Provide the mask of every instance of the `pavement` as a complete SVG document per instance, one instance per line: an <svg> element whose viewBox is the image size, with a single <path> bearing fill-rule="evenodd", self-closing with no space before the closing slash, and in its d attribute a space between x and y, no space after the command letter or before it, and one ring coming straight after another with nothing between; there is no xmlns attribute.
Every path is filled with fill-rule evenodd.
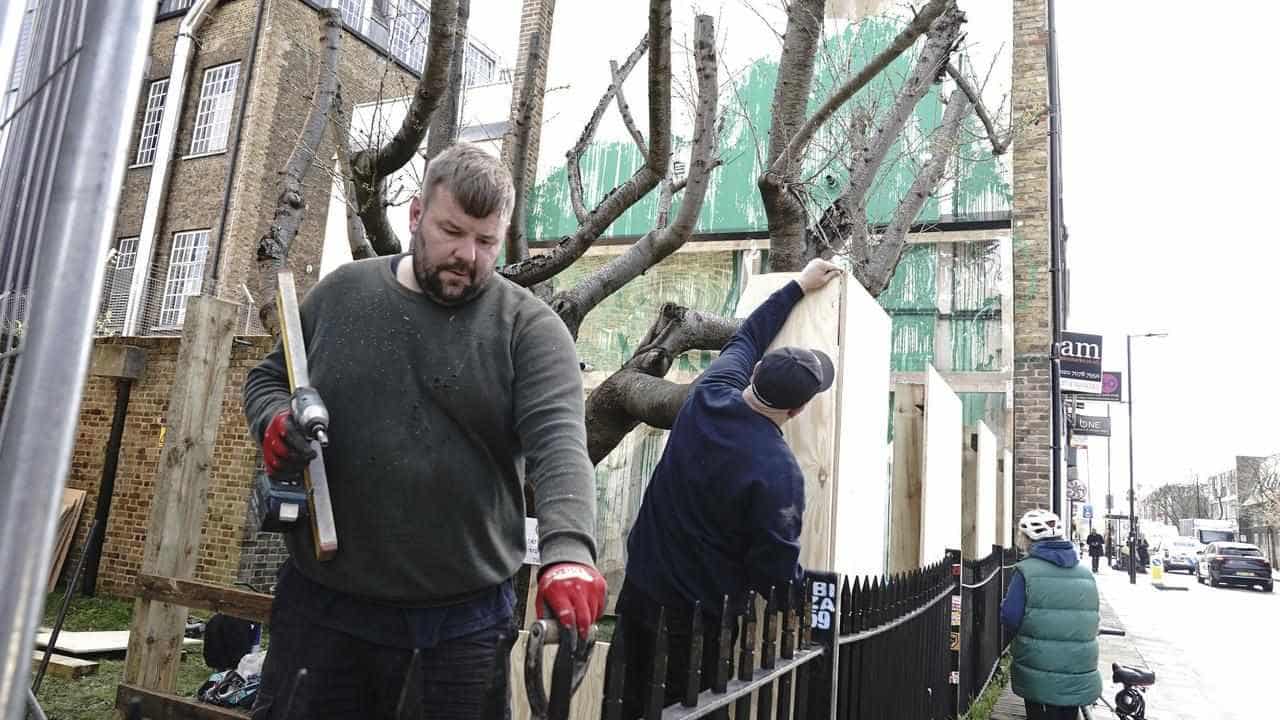
<svg viewBox="0 0 1280 720"><path fill-rule="evenodd" d="M1104 682L1103 699L1110 705L1120 686L1110 683L1112 661L1154 670L1158 682L1146 693L1148 720L1251 720L1255 718L1280 717L1280 701L1276 700L1275 650L1280 649L1280 594L1268 594L1256 589L1201 586L1192 575L1165 573L1165 585L1187 587L1186 591L1158 590L1152 585L1150 575L1138 574L1136 585L1130 585L1126 573L1103 567L1097 577L1102 603L1102 626L1125 629L1125 637L1101 636L1099 666ZM1023 716L1013 711L1012 698L1001 698L1004 712L993 714L993 720L1012 720ZM1094 718L1113 717L1103 707L1095 707Z"/></svg>

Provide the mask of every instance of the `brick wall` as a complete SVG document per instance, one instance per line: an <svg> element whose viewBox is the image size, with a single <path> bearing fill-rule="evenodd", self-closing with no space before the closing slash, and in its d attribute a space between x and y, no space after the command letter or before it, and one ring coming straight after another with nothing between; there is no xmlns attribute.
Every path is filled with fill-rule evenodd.
<svg viewBox="0 0 1280 720"><path fill-rule="evenodd" d="M172 386L180 340L176 338L109 338L95 341L99 344L129 344L143 348L147 355L144 375L133 383L99 574L99 592L128 596L142 560L145 535L148 526L170 390ZM241 578L241 546L247 533L245 526L248 490L260 457L256 445L249 437L241 409L240 391L246 374L270 348L267 337L238 338L233 348L227 384L222 403L222 417L213 447L207 514L203 529L196 578L227 585ZM114 378L90 377L86 384L68 487L84 490L87 496L73 551L78 556L95 512L103 461L115 403L116 383ZM64 574L75 564L69 561L64 567Z"/></svg>
<svg viewBox="0 0 1280 720"><path fill-rule="evenodd" d="M1052 302L1050 263L1049 125L1046 119L1020 133L1012 152L1013 172L1012 232L1014 247L1014 426L1013 430L1015 518L1031 508L1051 508L1052 418L1051 392ZM1048 105L1047 51L1048 35L1046 0L1015 0L1013 7L1013 114L1015 118L1034 116Z"/></svg>

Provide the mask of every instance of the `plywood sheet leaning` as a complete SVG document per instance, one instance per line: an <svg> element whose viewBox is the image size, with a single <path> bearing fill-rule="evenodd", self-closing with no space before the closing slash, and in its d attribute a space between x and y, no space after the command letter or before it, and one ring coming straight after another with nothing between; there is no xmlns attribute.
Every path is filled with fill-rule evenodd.
<svg viewBox="0 0 1280 720"><path fill-rule="evenodd" d="M927 371L925 395L924 442L924 468L922 485L920 563L938 562L948 549L960 548L961 540L963 417L961 400L931 364Z"/></svg>
<svg viewBox="0 0 1280 720"><path fill-rule="evenodd" d="M81 490L66 488L63 493L59 515L54 553L49 573L47 587L49 592L53 591L58 580L72 543L86 497L86 493Z"/></svg>
<svg viewBox="0 0 1280 720"><path fill-rule="evenodd" d="M55 651L75 655L88 655L118 652L127 649L130 635L129 631L90 631L78 632L60 631L54 647ZM42 628L37 635L36 642L37 648L43 648L47 646L50 636L50 631ZM201 640L189 638L182 638L182 647L198 646L202 644Z"/></svg>
<svg viewBox="0 0 1280 720"><path fill-rule="evenodd" d="M1003 454L1003 460L999 480L998 528L997 533L999 543L1007 547L1013 543L1017 517L1013 518L1013 453L1011 449L1004 449Z"/></svg>
<svg viewBox="0 0 1280 720"><path fill-rule="evenodd" d="M891 321L881 306L861 285L842 278L843 299L839 320L840 347L837 362L838 381L834 391L838 398L836 425L835 487L832 526L834 530L834 571L850 575L883 575L886 571L889 515L890 476L885 461L885 440L888 434L887 388L891 378Z"/></svg>
<svg viewBox="0 0 1280 720"><path fill-rule="evenodd" d="M889 573L903 572L920 566L921 516L921 505L923 489L924 437L924 385L897 383L894 392L894 428L889 535Z"/></svg>
<svg viewBox="0 0 1280 720"><path fill-rule="evenodd" d="M837 392L826 392L814 397L805 411L783 425L783 434L805 476L805 507L802 523L800 563L803 567L830 568L834 562L834 547L832 527ZM838 280L807 296L797 304L769 349L792 346L823 350L834 360L838 355L838 332L843 280ZM736 316L746 317L775 291L798 277L798 273L770 273L750 278L739 301Z"/></svg>
<svg viewBox="0 0 1280 720"><path fill-rule="evenodd" d="M976 542L979 556L984 556L989 553L992 545L1001 544L999 540L997 514L1000 491L998 473L999 453L998 442L995 434L985 423L980 421L977 426L977 511Z"/></svg>

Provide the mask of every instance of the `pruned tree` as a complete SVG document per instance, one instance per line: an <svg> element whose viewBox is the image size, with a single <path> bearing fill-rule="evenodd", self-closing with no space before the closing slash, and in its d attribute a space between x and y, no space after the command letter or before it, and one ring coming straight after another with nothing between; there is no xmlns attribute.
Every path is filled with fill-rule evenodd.
<svg viewBox="0 0 1280 720"><path fill-rule="evenodd" d="M1216 510L1216 504L1208 491L1207 485L1195 483L1167 484L1152 491L1143 502L1149 516L1175 526L1183 519L1202 517L1210 510Z"/></svg>
<svg viewBox="0 0 1280 720"><path fill-rule="evenodd" d="M815 63L822 40L825 0L793 0L788 4L763 173L757 183L768 222L772 269L793 272L815 257L844 257L857 281L874 296L884 290L895 272L911 228L944 177L960 143L964 121L976 110L996 155L1008 148L973 81L958 70L964 16L955 0L929 0L880 52L842 81L811 113ZM692 237L712 176L725 160L717 156L721 92L714 23L710 16L697 16L691 52L696 88L692 90L693 131L683 178L672 172L672 0L649 0L648 30L626 58L610 64L611 81L568 156L567 182L576 228L543 252L529 255L523 215L525 182L517 177L518 210L508 240L508 264L498 269L505 279L539 291L576 337L585 318L606 299L680 249ZM386 217L386 179L412 159L451 86L456 90L468 11L466 0L432 0L426 63L400 128L388 142L349 155L339 147L339 160L350 195L348 225L354 257L398 253L402 249ZM720 349L735 330L738 322L669 303L659 303L657 318L631 357L588 396L587 419L591 459L598 463L639 423L668 429L691 386L665 379L672 365L684 352ZM852 98L895 61L917 46L908 75L885 113L860 115L850 135L849 177L833 203L814 193L803 173L806 154L825 126L847 109ZM875 225L867 205L878 175L922 98L949 76L957 83L910 186L887 224ZM604 115L615 105L644 162L631 176L588 208L580 164ZM552 292L548 283L576 263L626 211L656 190L659 207L651 229L621 253L568 286ZM643 133L622 93L625 79L647 55L648 131ZM514 134L513 171L523 172L529 122L522 109ZM530 68L547 52L551 39L538 36L531 49ZM528 88L516 88L521 108L529 106ZM431 150L440 146L433 126ZM344 124L334 108L335 126Z"/></svg>

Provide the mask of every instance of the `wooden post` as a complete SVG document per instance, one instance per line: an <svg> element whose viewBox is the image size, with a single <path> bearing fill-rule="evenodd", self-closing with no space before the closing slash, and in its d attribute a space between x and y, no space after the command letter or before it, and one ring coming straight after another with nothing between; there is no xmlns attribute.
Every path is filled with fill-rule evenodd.
<svg viewBox="0 0 1280 720"><path fill-rule="evenodd" d="M201 531L206 513L212 447L220 417L238 305L210 297L199 296L188 299L180 351L166 414L167 422L164 446L161 453L141 570L142 574L183 579L192 578L199 554ZM136 600L125 666L124 683L170 692L175 689L187 608L142 598Z"/></svg>
<svg viewBox="0 0 1280 720"><path fill-rule="evenodd" d="M979 467L977 447L977 437L975 429L967 427L963 435L962 462L962 485L961 522L962 540L961 549L962 557L966 559L976 559L980 557L977 541L979 514Z"/></svg>
<svg viewBox="0 0 1280 720"><path fill-rule="evenodd" d="M917 384L900 383L895 386L894 405L894 454L890 530L889 573L901 572L918 567L920 562L922 476L923 472L924 400L924 386Z"/></svg>

